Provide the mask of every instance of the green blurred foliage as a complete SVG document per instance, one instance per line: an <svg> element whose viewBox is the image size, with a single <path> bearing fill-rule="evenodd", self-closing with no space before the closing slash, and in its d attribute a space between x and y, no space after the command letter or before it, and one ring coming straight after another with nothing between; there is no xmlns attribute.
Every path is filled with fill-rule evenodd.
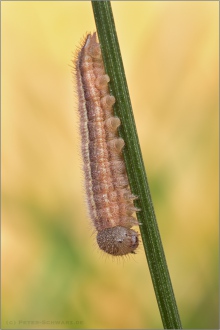
<svg viewBox="0 0 220 330"><path fill-rule="evenodd" d="M2 328L49 328L162 328L161 322L143 249L141 246L138 254L130 258L116 259L103 255L96 246L94 230L88 220L85 206L78 131L77 104L74 79L71 70L73 55L86 31L95 31L95 26L90 2L23 2L2 2ZM139 136L153 199L170 272L184 328L213 329L218 328L218 2L155 2L113 2L112 5Z"/></svg>

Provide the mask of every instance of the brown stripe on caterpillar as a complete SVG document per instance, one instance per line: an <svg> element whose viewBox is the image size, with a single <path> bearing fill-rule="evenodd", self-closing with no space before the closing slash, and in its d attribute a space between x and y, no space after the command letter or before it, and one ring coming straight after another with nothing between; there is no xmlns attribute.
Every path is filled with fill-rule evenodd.
<svg viewBox="0 0 220 330"><path fill-rule="evenodd" d="M131 215L139 210L133 206L133 200L137 198L131 193L128 181L122 150L124 146L124 140L118 136L117 128L120 126L120 118L114 117L113 108L115 101L115 97L109 94L108 83L110 80L105 71L100 46L96 39L96 33L93 34L88 34L84 40L75 60L75 65L79 106L78 104L80 123L81 145L87 202L89 211L90 217L97 231L97 242L101 250L112 255L125 255L132 252L133 254L139 243L138 236L139 234L130 227L138 224L137 220Z"/></svg>

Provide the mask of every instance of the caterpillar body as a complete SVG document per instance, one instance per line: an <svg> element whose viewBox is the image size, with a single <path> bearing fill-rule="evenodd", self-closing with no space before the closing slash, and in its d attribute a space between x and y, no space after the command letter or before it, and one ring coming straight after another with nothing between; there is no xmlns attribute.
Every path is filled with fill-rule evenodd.
<svg viewBox="0 0 220 330"><path fill-rule="evenodd" d="M124 140L118 136L117 130L120 125L120 119L114 116L113 107L115 100L114 96L110 95L108 86L109 78L105 71L100 46L96 39L96 33L87 35L76 55L75 64L78 98L78 109L80 121L81 149L83 161L83 168L88 208L90 217L97 231L97 242L100 249L111 255L125 255L129 253L134 253L139 244L138 235L131 227L138 224L137 219L131 215L138 210L134 205L133 200L137 197L131 194L122 152L124 145Z"/></svg>

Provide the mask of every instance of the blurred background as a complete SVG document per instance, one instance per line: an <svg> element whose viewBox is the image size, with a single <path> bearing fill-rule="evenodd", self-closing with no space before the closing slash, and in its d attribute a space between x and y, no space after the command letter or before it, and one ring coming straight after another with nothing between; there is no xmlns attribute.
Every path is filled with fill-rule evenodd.
<svg viewBox="0 0 220 330"><path fill-rule="evenodd" d="M90 2L61 1L2 2L2 248L2 328L30 329L75 328L162 328L161 321L143 248L141 246L137 255L122 259L115 259L104 255L97 249L92 227L87 216L81 169L75 82L71 67L75 52L86 32L96 31ZM177 301L184 328L207 329L218 328L218 133L218 2L172 2L124 2L112 2L113 11L144 160L161 235Z"/></svg>

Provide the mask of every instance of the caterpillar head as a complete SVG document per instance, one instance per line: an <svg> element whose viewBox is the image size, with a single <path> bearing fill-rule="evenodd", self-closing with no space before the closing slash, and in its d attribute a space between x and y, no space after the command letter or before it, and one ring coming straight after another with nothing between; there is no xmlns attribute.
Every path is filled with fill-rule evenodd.
<svg viewBox="0 0 220 330"><path fill-rule="evenodd" d="M138 233L135 231L131 229L125 227L119 226L115 226L117 227L107 228L102 230L97 233L97 242L101 250L105 251L107 253L116 256L129 254L127 253L135 253L134 251L138 246L139 242L138 237Z"/></svg>

